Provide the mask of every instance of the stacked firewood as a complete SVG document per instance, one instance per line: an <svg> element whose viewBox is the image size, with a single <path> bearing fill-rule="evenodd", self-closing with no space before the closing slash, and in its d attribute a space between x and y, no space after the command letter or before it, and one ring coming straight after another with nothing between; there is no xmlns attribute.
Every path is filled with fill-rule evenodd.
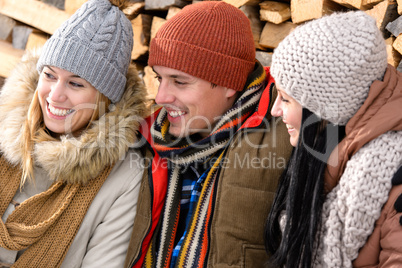
<svg viewBox="0 0 402 268"><path fill-rule="evenodd" d="M306 22L334 12L342 12L350 10L362 10L376 19L378 28L382 31L388 50L388 62L392 65L401 69L402 39L402 0L277 0L273 1L255 0L222 0L244 11L249 19L252 27L255 43L257 58L264 65L270 65L272 53L276 46L296 27ZM50 35L87 0L0 0L0 77L7 77L12 69L22 56L25 50L42 46ZM147 64L149 44L157 31L166 20L173 16L185 6L198 1L184 0L131 0L129 7L123 10L131 20L134 32L134 47L131 57L142 75L149 92L151 98L155 95L157 88L157 82L151 69Z"/></svg>

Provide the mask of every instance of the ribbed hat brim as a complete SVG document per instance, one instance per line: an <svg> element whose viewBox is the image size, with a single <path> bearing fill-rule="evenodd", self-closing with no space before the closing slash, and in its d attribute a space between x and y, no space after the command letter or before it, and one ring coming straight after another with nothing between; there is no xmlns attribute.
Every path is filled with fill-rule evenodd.
<svg viewBox="0 0 402 268"><path fill-rule="evenodd" d="M66 70L79 76L89 82L93 86L107 97L114 103L120 100L124 91L124 87L126 83L126 76L120 73L117 69L98 53L94 52L91 48L75 41L71 39L57 38L53 37L47 41L43 49L43 52L37 65L38 70L40 73L45 65L54 66Z"/></svg>

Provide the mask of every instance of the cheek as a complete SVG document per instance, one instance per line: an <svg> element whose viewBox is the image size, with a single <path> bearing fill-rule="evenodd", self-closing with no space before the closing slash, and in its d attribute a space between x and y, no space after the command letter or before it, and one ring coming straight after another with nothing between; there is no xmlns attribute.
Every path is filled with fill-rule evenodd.
<svg viewBox="0 0 402 268"><path fill-rule="evenodd" d="M82 91L72 92L70 91L68 95L68 99L75 105L81 107L85 107L87 106L92 107L92 105L96 103L96 99L97 91L95 90L90 90L86 91Z"/></svg>
<svg viewBox="0 0 402 268"><path fill-rule="evenodd" d="M299 129L301 128L302 114L302 108L301 108L297 109L296 119L297 121L297 129L301 130Z"/></svg>
<svg viewBox="0 0 402 268"><path fill-rule="evenodd" d="M36 89L37 91L38 99L41 106L45 105L47 96L48 96L49 90L45 89L47 88L42 85L44 84L39 83L37 89Z"/></svg>

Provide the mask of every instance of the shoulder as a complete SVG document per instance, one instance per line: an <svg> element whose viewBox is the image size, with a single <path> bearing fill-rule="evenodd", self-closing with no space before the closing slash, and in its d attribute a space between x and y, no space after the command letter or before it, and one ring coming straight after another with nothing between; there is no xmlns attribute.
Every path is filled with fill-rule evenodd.
<svg viewBox="0 0 402 268"><path fill-rule="evenodd" d="M105 183L106 184L113 184L118 186L112 188L116 189L119 188L124 191L136 186L140 182L144 169L144 163L143 158L141 154L138 150L130 148L123 158L116 162Z"/></svg>
<svg viewBox="0 0 402 268"><path fill-rule="evenodd" d="M143 172L143 168L138 163L140 158L138 153L134 150L130 149L125 155L124 159L118 161L103 184L92 202L87 214L86 219L90 222L94 222L98 223L103 221L107 215L113 215L118 214L125 209L130 210L136 207ZM94 224L95 227L98 224Z"/></svg>

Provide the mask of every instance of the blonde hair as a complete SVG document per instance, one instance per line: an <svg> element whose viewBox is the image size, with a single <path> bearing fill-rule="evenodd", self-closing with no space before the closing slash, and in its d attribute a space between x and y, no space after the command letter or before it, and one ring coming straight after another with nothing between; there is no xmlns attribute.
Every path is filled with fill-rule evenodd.
<svg viewBox="0 0 402 268"><path fill-rule="evenodd" d="M38 91L36 89L29 107L27 117L23 126L22 133L23 147L22 166L23 174L22 172L21 185L22 185L28 180L34 180L34 165L33 152L35 143L38 143L46 141L57 141L58 139L52 136L49 132L44 123L42 110L39 102ZM95 103L95 109L84 131L90 127L92 122L100 118L104 114L108 112L108 108L111 102L107 97L98 91Z"/></svg>

